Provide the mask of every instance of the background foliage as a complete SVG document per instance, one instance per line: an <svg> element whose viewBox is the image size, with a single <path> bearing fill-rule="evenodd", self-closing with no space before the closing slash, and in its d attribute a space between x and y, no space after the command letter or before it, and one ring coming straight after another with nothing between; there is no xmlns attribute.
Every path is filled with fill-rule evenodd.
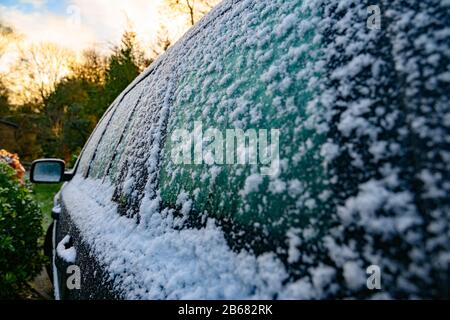
<svg viewBox="0 0 450 320"><path fill-rule="evenodd" d="M126 27L119 44L110 45L109 53L92 49L88 49L81 53L77 54L55 43L32 43L27 45L22 35L11 26L3 23L0 16L0 58L12 47L16 48L17 58L10 64L8 72L0 73L0 121L17 124L14 141L6 141L1 131L14 129L3 129L0 122L0 148L7 148L9 152L18 153L23 162L28 163L39 157L55 157L70 161L73 156L77 156L103 113L121 92L147 67L160 55L166 51L175 40L168 33L168 25L161 24L156 35L156 42L149 47L139 42L131 20ZM174 19L178 17L186 20L186 27L190 27L217 4L219 0L164 0L167 15Z"/></svg>
<svg viewBox="0 0 450 320"><path fill-rule="evenodd" d="M0 160L0 299L9 298L13 298L25 284L41 271L43 259L39 242L42 236L43 230L41 224L42 217L41 212L30 191L27 186L22 184L16 177L16 173L9 165Z"/></svg>

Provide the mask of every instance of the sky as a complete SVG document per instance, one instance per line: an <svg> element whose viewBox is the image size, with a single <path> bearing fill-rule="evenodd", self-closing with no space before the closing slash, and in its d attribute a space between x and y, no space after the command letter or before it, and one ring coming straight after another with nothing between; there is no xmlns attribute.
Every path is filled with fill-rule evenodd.
<svg viewBox="0 0 450 320"><path fill-rule="evenodd" d="M54 42L60 45L78 52L84 49L94 47L101 51L106 51L119 41L124 29L131 24L141 43L149 48L154 41L161 24L167 25L171 39L178 39L186 30L186 18L182 16L175 17L168 17L163 5L163 0L32 0L0 0L0 19L10 25L29 42Z"/></svg>
<svg viewBox="0 0 450 320"><path fill-rule="evenodd" d="M51 43L74 52L73 57L81 58L84 49L93 49L107 56L111 54L111 50L119 43L124 31L131 29L136 32L140 48L146 52L148 58L155 58L155 53L161 49L155 46L158 42L158 37L164 32L163 39L169 39L171 44L175 43L190 27L190 20L189 15L179 10L170 9L165 0L0 0L0 23L13 28L15 37L1 37L0 72L2 83L7 86L10 91L9 99L14 103L18 104L22 103L24 89L37 77L42 81L46 81L46 77L41 75L42 71L33 73L31 78L20 69L20 55L26 52L31 52L34 44ZM60 78L66 75L71 70L67 69L60 72ZM197 9L202 1L196 1ZM4 46L6 41L6 51Z"/></svg>

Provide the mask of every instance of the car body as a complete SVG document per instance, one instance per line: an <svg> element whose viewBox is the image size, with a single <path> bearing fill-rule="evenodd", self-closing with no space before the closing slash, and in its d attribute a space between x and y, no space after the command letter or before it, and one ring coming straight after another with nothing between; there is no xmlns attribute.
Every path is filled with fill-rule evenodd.
<svg viewBox="0 0 450 320"><path fill-rule="evenodd" d="M73 171L65 174L66 182L55 199L52 255L56 298L69 299L265 299L384 298L449 298L450 226L450 28L449 1L381 1L378 8L365 1L225 0L146 70L115 101L105 113L82 152ZM240 163L239 156L250 156L248 149L224 150L226 157L210 159L227 141L226 133L242 132L252 129L258 146L256 162ZM70 286L76 271L72 266L79 268L81 279L79 287ZM261 161L261 155L270 150L269 161ZM195 147L196 138L205 143ZM216 148L206 149L216 140Z"/></svg>

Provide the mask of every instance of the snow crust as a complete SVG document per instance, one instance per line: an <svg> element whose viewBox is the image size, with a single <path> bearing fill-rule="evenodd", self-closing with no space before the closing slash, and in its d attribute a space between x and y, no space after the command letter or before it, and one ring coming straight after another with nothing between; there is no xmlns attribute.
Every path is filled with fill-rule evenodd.
<svg viewBox="0 0 450 320"><path fill-rule="evenodd" d="M66 245L69 244L70 240L70 236L66 235L58 244L56 250L58 256L68 263L75 263L76 259L76 250L73 246L69 248L66 248Z"/></svg>

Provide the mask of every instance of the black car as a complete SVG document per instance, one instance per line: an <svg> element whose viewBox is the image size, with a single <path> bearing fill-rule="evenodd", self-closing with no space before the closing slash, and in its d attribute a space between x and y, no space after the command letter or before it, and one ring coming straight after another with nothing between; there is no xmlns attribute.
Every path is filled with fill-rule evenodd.
<svg viewBox="0 0 450 320"><path fill-rule="evenodd" d="M84 148L73 170L64 172L64 162L47 158L34 163L30 177L35 183L66 182L55 199L51 254L56 299L203 299L450 298L450 1L380 1L375 5L369 1L225 0L146 70L111 104Z"/></svg>

